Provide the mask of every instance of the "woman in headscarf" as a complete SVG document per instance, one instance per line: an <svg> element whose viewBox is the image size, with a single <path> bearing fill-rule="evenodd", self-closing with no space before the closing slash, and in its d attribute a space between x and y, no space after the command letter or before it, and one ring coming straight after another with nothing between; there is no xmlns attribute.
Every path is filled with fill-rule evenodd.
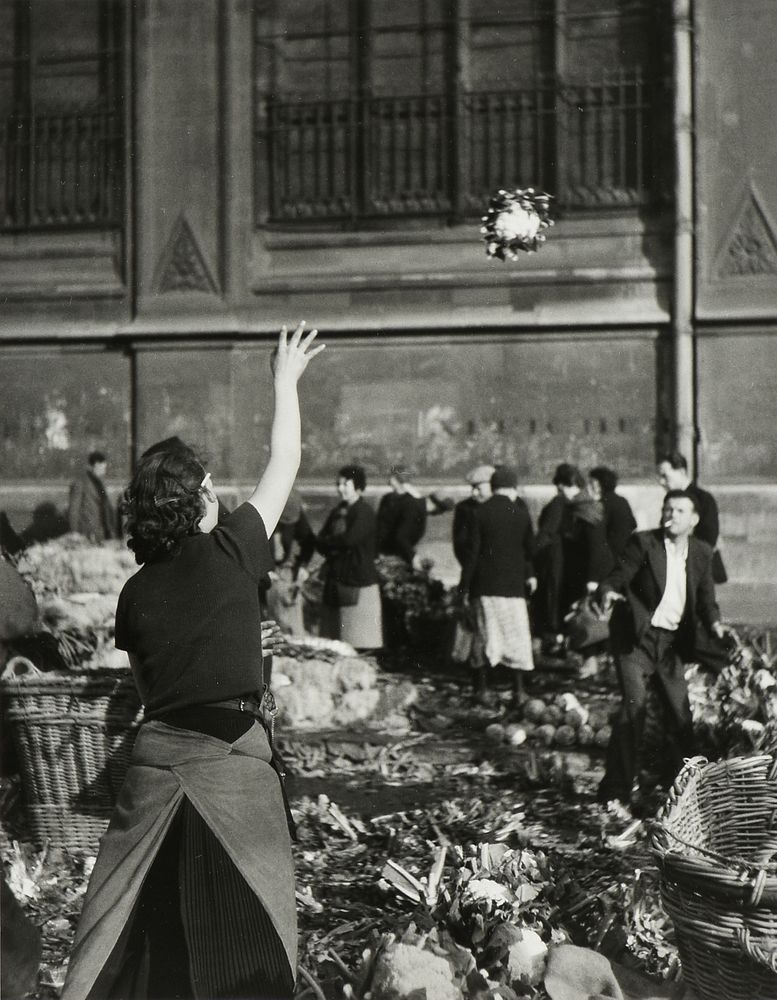
<svg viewBox="0 0 777 1000"><path fill-rule="evenodd" d="M326 559L321 628L324 637L345 641L358 649L377 649L383 646L381 602L376 566L377 530L375 511L363 496L366 485L366 473L360 465L346 465L339 470L337 484L340 502L329 514L317 539L317 547Z"/></svg>
<svg viewBox="0 0 777 1000"><path fill-rule="evenodd" d="M323 348L312 348L315 330L303 338L303 323L289 340L283 328L273 363L275 399L269 463L251 498L219 522L219 504L210 475L189 450L160 450L141 459L125 498L128 543L141 567L121 591L116 616L116 647L126 650L145 711L127 776L91 877L64 988L63 1000L169 1000L173 998L291 998L295 983L297 932L289 828L280 777L273 766L271 695L263 689L259 585L272 565L268 541L289 495L301 459L298 382L310 359Z"/></svg>

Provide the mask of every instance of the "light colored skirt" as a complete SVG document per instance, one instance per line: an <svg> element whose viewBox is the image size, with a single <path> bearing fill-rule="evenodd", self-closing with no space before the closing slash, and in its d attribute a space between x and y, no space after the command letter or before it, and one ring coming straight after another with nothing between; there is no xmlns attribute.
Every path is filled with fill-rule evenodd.
<svg viewBox="0 0 777 1000"><path fill-rule="evenodd" d="M323 604L321 610L321 635L326 638L339 640L348 643L358 649L376 649L383 647L381 600L378 583L370 586L359 588L358 601L354 606L334 607Z"/></svg>
<svg viewBox="0 0 777 1000"><path fill-rule="evenodd" d="M530 627L525 598L513 597L483 596L475 600L477 640L474 644L472 665L478 667L487 664L493 667L501 664L515 670L530 671L534 669Z"/></svg>

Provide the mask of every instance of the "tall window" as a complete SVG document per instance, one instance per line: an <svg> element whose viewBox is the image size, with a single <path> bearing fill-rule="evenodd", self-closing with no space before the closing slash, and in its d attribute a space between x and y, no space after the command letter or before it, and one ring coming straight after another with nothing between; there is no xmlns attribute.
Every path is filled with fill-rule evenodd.
<svg viewBox="0 0 777 1000"><path fill-rule="evenodd" d="M123 0L0 0L0 228L8 230L118 225L122 215L123 168L122 109L122 34Z"/></svg>
<svg viewBox="0 0 777 1000"><path fill-rule="evenodd" d="M655 121L656 94L665 71L659 34L668 22L662 0L364 0L256 0L257 171L257 223L280 221L368 223L370 219L432 215L453 220L482 212L487 194L501 186L541 185L568 208L645 205L654 194L658 130Z"/></svg>

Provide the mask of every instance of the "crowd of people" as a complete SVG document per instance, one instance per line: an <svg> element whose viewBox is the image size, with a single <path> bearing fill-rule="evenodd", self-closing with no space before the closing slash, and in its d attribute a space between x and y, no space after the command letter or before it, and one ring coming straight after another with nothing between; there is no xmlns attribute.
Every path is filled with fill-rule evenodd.
<svg viewBox="0 0 777 1000"><path fill-rule="evenodd" d="M520 706L537 655L563 656L568 642L568 622L583 605L605 624L606 642L599 635L583 653L612 653L623 698L608 750L606 774L598 792L602 801L619 800L636 808L654 786L667 786L693 748L693 733L683 664L695 660L718 670L726 661L726 627L721 623L714 588L727 578L718 547L718 510L714 498L690 479L686 458L674 452L659 459L656 476L665 490L659 528L640 532L629 501L619 493L616 472L600 465L584 476L572 463L558 464L552 481L557 493L540 511L535 529L513 468L482 463L466 476L470 492L453 510L451 544L461 569L457 589L460 622L470 634L467 661L472 673L475 700L486 701L490 675L497 666L511 670L514 705ZM363 496L367 477L360 466L344 466L337 477L341 502L331 513L315 545L326 556L325 635L373 649L396 634L390 605L381 604L375 571L375 555L391 556L414 566L428 515L450 508L440 497L423 498L405 467L390 470L390 491L381 500L376 514ZM653 758L642 749L645 720L650 698L666 740ZM381 611L390 618L381 624Z"/></svg>
<svg viewBox="0 0 777 1000"><path fill-rule="evenodd" d="M513 681L513 705L520 706L538 654L548 659L566 654L570 621L581 606L606 623L587 647L584 638L577 646L594 657L606 650L614 659L623 701L613 731L600 798L636 805L652 787L669 783L685 757L693 752L693 734L683 664L695 659L717 669L726 662L725 632L715 600L715 585L727 579L718 545L718 509L713 497L691 480L684 455L669 453L657 462L657 478L666 491L658 529L640 532L628 499L619 493L617 473L604 465L592 468L586 477L570 462L557 465L552 481L557 493L541 510L535 527L512 467L482 463L466 475L470 493L453 508L451 544L461 569L457 589L459 623L469 634L466 659L472 673L474 700L488 703L489 681L495 667L509 668ZM316 549L325 557L321 634L346 641L360 649L376 649L402 639L392 602L381 599L375 558L390 557L416 567L428 517L454 506L436 494L424 498L406 467L393 467L376 512L364 496L367 473L358 465L341 467L336 484L340 498L317 537L307 525L307 559ZM649 759L643 752L643 734L649 698L657 705L666 741L658 758Z"/></svg>
<svg viewBox="0 0 777 1000"><path fill-rule="evenodd" d="M121 505L121 528L140 568L121 592L116 614L115 645L126 652L145 710L127 778L90 880L62 1000L128 996L289 997L293 994L297 935L290 841L294 831L272 735L273 701L266 668L274 632L265 626L268 613L290 631L303 630L299 596L315 552L322 556L320 633L363 650L378 650L397 636L378 580L379 555L415 568L428 517L452 510L451 544L461 572L456 589L459 622L471 635L468 656L476 698L484 698L494 667L512 671L514 704L521 705L537 655L562 654L569 611L587 601L608 627L622 698L599 795L635 806L649 781L669 783L694 742L683 662L726 637L715 600L715 582L726 579L717 545L718 517L715 500L691 481L683 455L666 455L657 466L665 492L659 528L641 532L613 470L600 466L585 475L571 463L558 464L552 480L557 492L533 523L514 469L505 465L480 464L466 476L470 494L458 503L419 491L407 467L393 467L377 511L365 497L367 475L361 465L346 464L337 471L338 500L316 533L294 484L302 451L297 383L319 347L300 325L290 337L283 329L273 360L275 398L269 462L250 498L229 513L220 502L210 473L191 448L175 437L158 443L141 456ZM70 527L95 541L116 536L120 528L105 489L106 456L95 451L70 493ZM668 749L656 759L645 753L643 733L649 696L661 704Z"/></svg>

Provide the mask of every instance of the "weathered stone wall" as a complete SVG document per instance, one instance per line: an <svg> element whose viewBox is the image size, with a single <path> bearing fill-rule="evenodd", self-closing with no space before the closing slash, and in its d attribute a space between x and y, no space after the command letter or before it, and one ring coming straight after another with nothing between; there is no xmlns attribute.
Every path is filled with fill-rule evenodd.
<svg viewBox="0 0 777 1000"><path fill-rule="evenodd" d="M773 140L777 90L777 11L772 0L748 0L734 5L724 0L708 0L695 4L696 86L695 128L697 205L696 209L697 366L701 476L709 481L761 479L777 480L777 448L774 431L777 414L777 394L774 389L777 372L777 145ZM774 507L767 505L761 516L768 519ZM774 566L774 548L768 550Z"/></svg>

